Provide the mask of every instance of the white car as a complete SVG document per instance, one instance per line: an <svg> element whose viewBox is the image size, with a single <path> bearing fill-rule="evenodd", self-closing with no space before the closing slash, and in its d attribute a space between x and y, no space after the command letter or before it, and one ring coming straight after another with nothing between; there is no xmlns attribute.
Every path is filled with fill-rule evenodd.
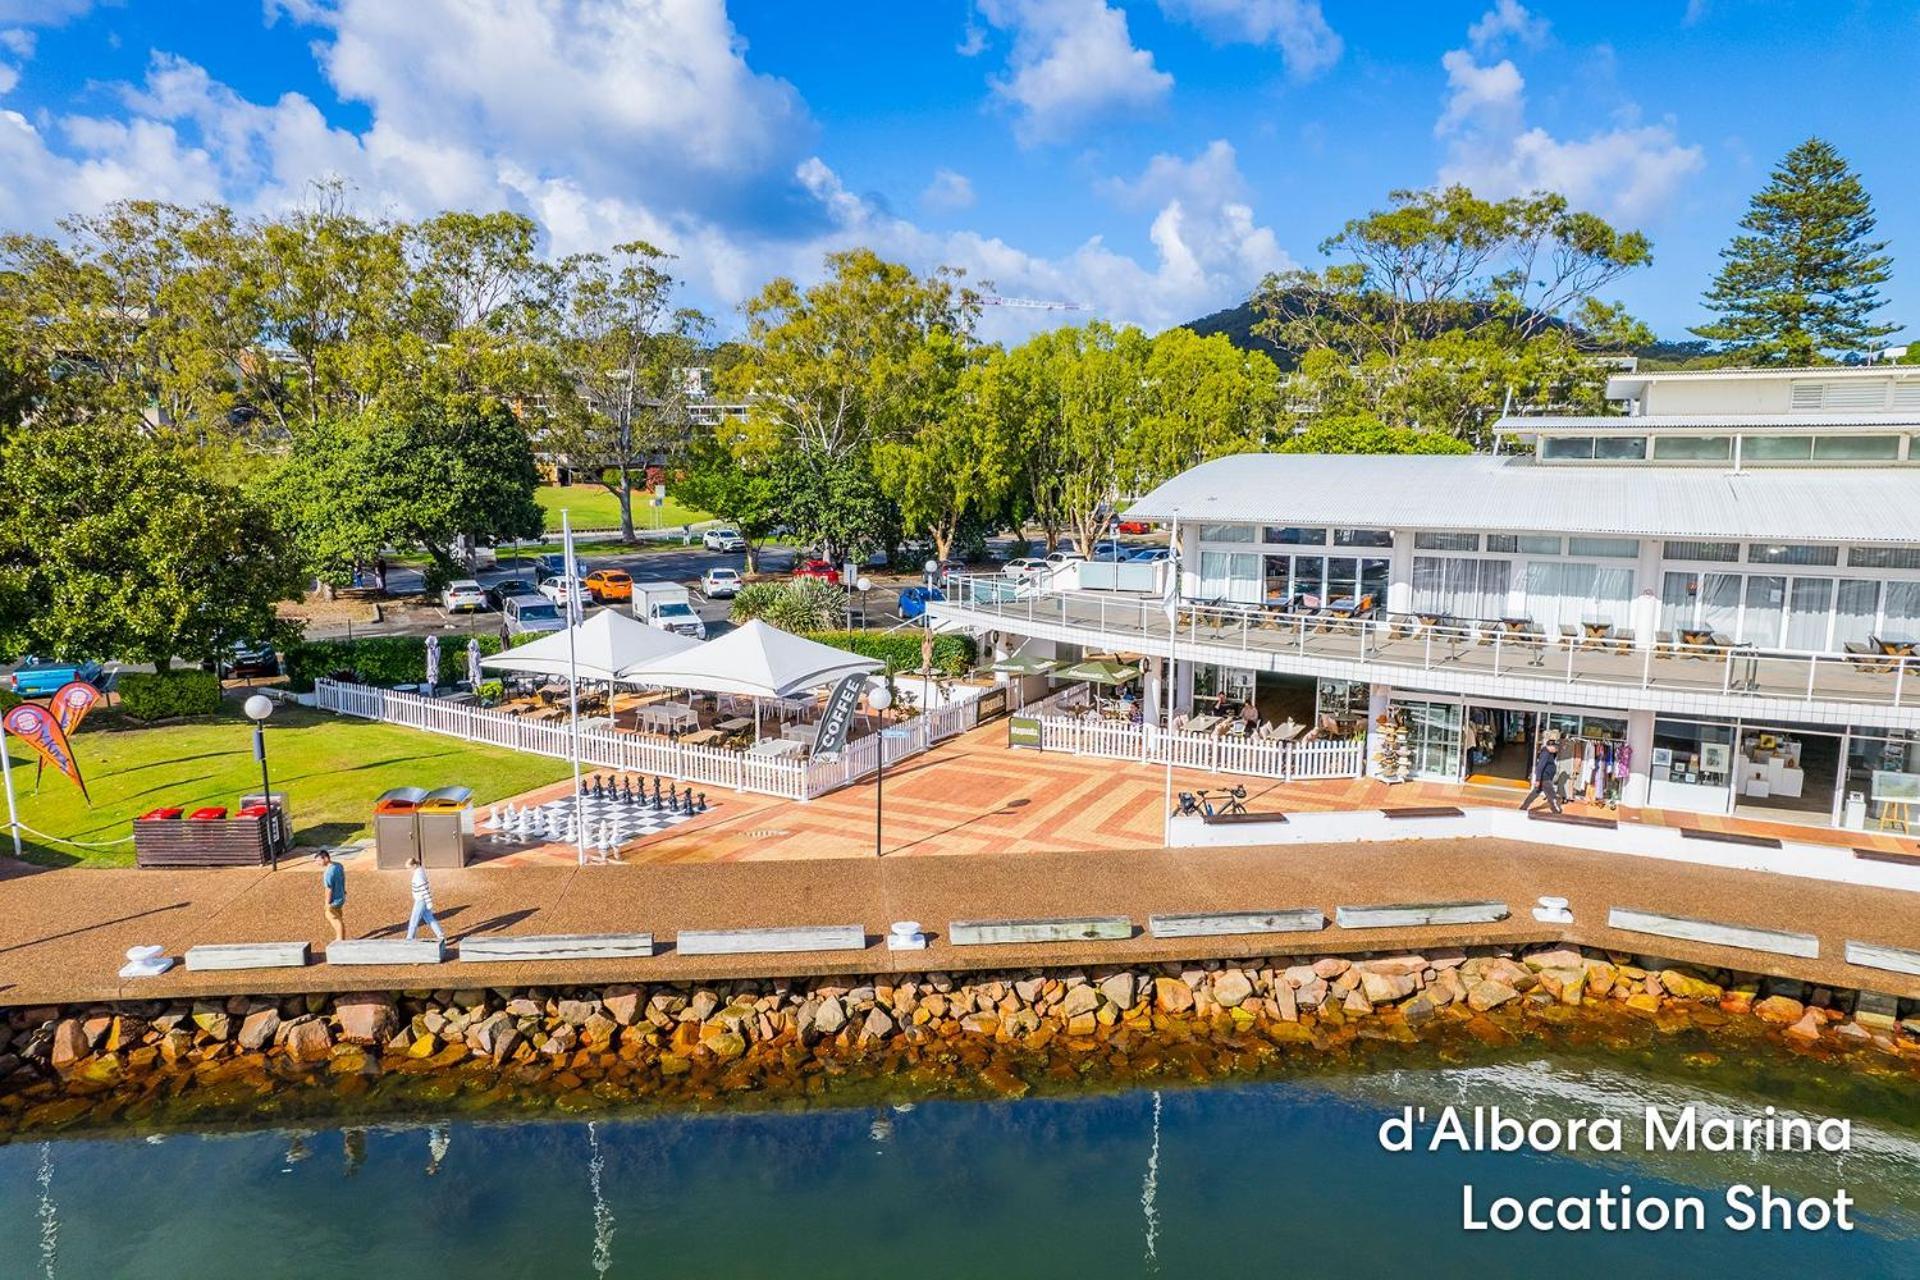
<svg viewBox="0 0 1920 1280"><path fill-rule="evenodd" d="M563 576L549 578L538 586L538 593L559 606L575 599L583 606L592 603L592 594L584 578L575 578L570 581Z"/></svg>
<svg viewBox="0 0 1920 1280"><path fill-rule="evenodd" d="M732 568L712 567L703 572L700 581L702 594L711 599L734 597L742 584L740 573Z"/></svg>
<svg viewBox="0 0 1920 1280"><path fill-rule="evenodd" d="M442 592L442 607L446 612L481 611L489 607L485 591L477 581L470 579L461 579L449 582Z"/></svg>
<svg viewBox="0 0 1920 1280"><path fill-rule="evenodd" d="M730 528L711 528L702 533L702 544L709 550L725 552L744 552L747 544L738 531Z"/></svg>
<svg viewBox="0 0 1920 1280"><path fill-rule="evenodd" d="M1049 568L1045 561L1030 557L1020 557L1009 560L1002 569L1003 576L1021 581L1045 575Z"/></svg>
<svg viewBox="0 0 1920 1280"><path fill-rule="evenodd" d="M1085 562L1086 557L1077 551L1063 550L1056 550L1048 555L1045 559L1045 564L1051 569L1056 570L1067 564Z"/></svg>

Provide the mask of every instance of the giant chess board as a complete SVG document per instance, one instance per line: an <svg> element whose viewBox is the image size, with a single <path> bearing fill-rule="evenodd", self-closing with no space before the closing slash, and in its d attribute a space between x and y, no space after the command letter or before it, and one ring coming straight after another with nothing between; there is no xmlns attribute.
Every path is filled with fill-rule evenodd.
<svg viewBox="0 0 1920 1280"><path fill-rule="evenodd" d="M584 816L585 843L592 849L613 850L639 839L665 832L710 810L704 794L685 787L662 789L661 779L653 779L653 790L649 790L643 778L637 788L630 777L609 785L600 778L583 783L581 798L565 796L537 805L518 807L511 804L491 808L478 831L503 843L576 843L576 821Z"/></svg>

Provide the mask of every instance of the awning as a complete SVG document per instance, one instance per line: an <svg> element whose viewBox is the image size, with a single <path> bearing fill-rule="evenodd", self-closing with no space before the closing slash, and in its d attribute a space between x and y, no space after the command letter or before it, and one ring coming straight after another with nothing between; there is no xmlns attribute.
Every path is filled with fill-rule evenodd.
<svg viewBox="0 0 1920 1280"><path fill-rule="evenodd" d="M847 675L879 673L885 664L788 633L755 619L713 641L621 670L620 680L664 687L764 697L780 697L834 683Z"/></svg>
<svg viewBox="0 0 1920 1280"><path fill-rule="evenodd" d="M1017 654L995 662L989 668L991 672L1028 676L1049 673L1057 666L1057 660Z"/></svg>
<svg viewBox="0 0 1920 1280"><path fill-rule="evenodd" d="M1089 660L1052 672L1054 678L1065 681L1085 681L1091 683L1116 686L1126 684L1138 679L1140 673L1138 668L1115 662Z"/></svg>
<svg viewBox="0 0 1920 1280"><path fill-rule="evenodd" d="M699 640L647 625L608 608L573 627L574 667L581 679L608 681L621 679L621 670L700 646ZM562 631L482 659L481 666L490 671L534 674L564 678L569 674L569 633Z"/></svg>

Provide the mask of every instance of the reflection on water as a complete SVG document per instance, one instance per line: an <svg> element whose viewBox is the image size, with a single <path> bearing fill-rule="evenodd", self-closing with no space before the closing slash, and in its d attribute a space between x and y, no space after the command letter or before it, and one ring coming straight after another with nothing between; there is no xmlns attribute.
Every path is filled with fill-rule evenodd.
<svg viewBox="0 0 1920 1280"><path fill-rule="evenodd" d="M1548 1058L1460 1068L1398 1069L1223 1087L1129 1092L999 1103L943 1102L787 1113L607 1116L588 1122L463 1120L316 1129L75 1139L0 1150L0 1274L55 1277L490 1276L990 1277L1292 1275L1463 1277L1548 1272L1561 1276L1844 1274L1854 1280L1920 1274L1920 1134L1884 1120L1857 1120L1853 1153L1544 1156L1536 1154L1383 1153L1375 1137L1381 1119L1402 1105L1492 1105L1529 1116L1635 1115L1650 1102L1748 1114L1763 1101L1572 1059ZM1710 1231L1700 1235L1466 1235L1459 1228L1460 1185L1473 1181L1493 1194L1578 1195L1625 1180L1641 1195L1697 1193L1709 1200ZM1843 1185L1858 1199L1862 1229L1851 1234L1734 1234L1718 1226L1719 1196L1739 1180L1825 1195ZM1805 1114L1847 1114L1848 1097L1837 1091L1826 1109L1798 1101Z"/></svg>

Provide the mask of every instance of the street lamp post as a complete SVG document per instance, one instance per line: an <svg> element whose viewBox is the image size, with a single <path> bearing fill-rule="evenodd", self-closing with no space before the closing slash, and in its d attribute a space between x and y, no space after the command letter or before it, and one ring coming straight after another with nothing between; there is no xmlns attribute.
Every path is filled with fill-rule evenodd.
<svg viewBox="0 0 1920 1280"><path fill-rule="evenodd" d="M272 714L275 704L264 695L256 694L246 700L243 707L244 714L253 722L253 744L255 757L260 763L262 778L262 802L267 810L271 866L276 870L280 845L280 829L273 802L268 769L264 733L264 723Z"/></svg>
<svg viewBox="0 0 1920 1280"><path fill-rule="evenodd" d="M875 849L877 858L882 856L883 793L886 743L884 713L892 704L891 691L884 685L869 694L868 701L878 717L879 727L876 735L877 749Z"/></svg>

